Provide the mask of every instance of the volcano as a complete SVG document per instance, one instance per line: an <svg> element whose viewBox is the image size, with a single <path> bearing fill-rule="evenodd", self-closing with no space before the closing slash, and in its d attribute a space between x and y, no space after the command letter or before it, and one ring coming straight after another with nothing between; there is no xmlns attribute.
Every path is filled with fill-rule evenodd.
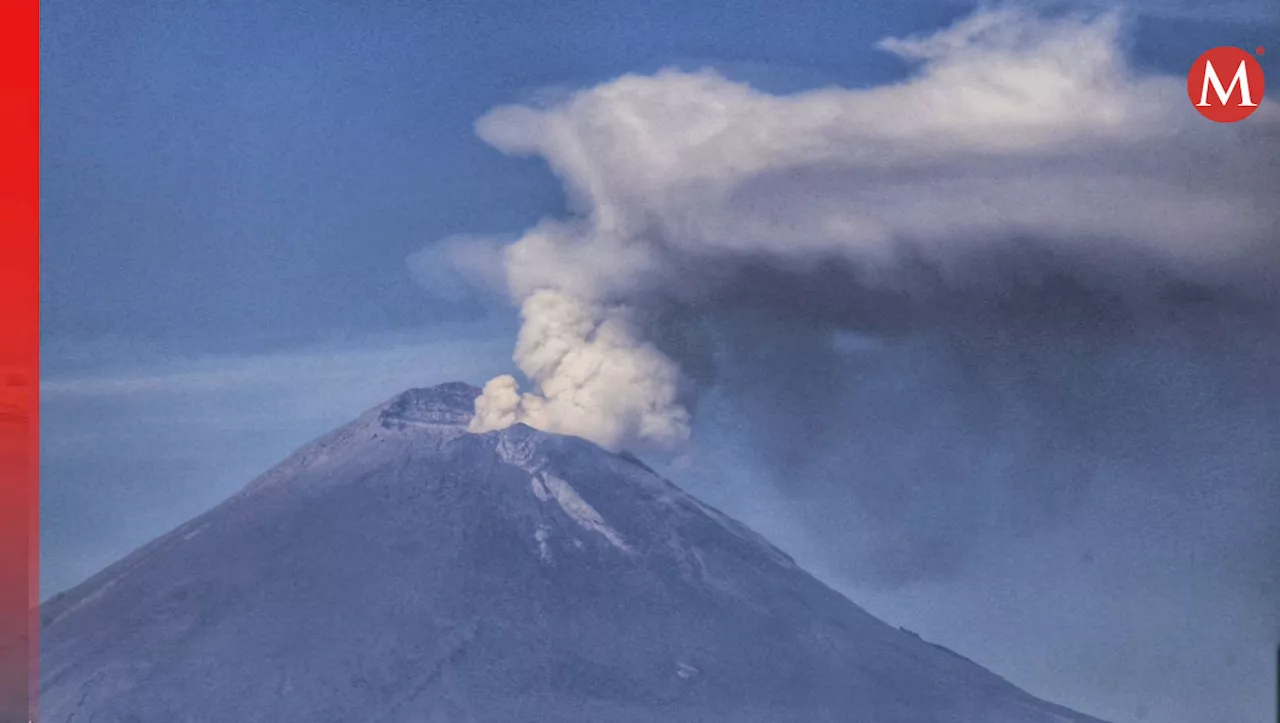
<svg viewBox="0 0 1280 723"><path fill-rule="evenodd" d="M1032 696L962 656L880 621L797 566L792 559L748 528L690 496L628 454L613 454L583 440L518 426L481 434L466 432L479 389L456 383L407 391L301 449L228 500L47 603L42 609L41 720L45 723L803 723L1100 723Z"/></svg>

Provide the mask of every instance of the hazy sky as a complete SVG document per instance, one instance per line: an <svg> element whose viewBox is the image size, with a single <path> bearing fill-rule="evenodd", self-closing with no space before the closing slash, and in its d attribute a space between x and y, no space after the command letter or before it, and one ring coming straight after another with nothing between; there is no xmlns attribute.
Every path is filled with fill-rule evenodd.
<svg viewBox="0 0 1280 723"><path fill-rule="evenodd" d="M407 259L427 246L457 234L517 235L544 217L566 214L563 186L540 159L509 158L476 136L475 122L493 108L671 66L692 70L710 66L763 92L784 93L832 85L855 89L902 80L910 68L874 46L881 38L937 31L973 9L952 2L601 2L137 3L54 0L42 4L42 222L43 226L42 591L55 594L225 497L299 445L404 388L460 379L477 384L510 369L516 310L479 298L425 294ZM790 368L795 389L705 395L699 407L692 450L668 464L672 479L756 526L871 611L958 650L1035 693L1117 723L1269 720L1280 597L1276 568L1279 518L1280 336L1273 306L1237 315L1214 300L1204 312L1158 309L1132 330L1073 336L1052 325L1011 330L984 317L902 344L854 339L820 370L787 357L719 370L727 389L757 385L761 369ZM1280 44L1275 3L1259 0L1208 12L1191 3L1137 3L1124 40L1136 69L1179 76L1209 46ZM827 449L797 463L786 451L818 443L778 406L780 391L831 423L816 433ZM750 315L719 325L727 349L779 333ZM867 482L848 487L831 470L850 466ZM833 391L804 383L833 376L852 381ZM1061 314L1068 322L1094 310L1087 299ZM448 283L426 269L426 283Z"/></svg>

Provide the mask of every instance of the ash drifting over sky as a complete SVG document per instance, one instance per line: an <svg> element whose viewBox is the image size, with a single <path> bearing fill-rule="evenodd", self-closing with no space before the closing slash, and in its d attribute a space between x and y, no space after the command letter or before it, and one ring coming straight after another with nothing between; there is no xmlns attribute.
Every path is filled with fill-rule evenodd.
<svg viewBox="0 0 1280 723"><path fill-rule="evenodd" d="M627 76L546 105L499 107L478 122L480 136L509 155L541 155L564 181L575 215L544 221L490 256L489 267L501 266L524 319L514 359L531 386L523 395L512 377L494 379L477 407L476 431L522 422L591 439L607 447L677 447L689 437L693 385L678 349L663 348L663 323L673 313L708 319L736 309L754 309L832 325L909 328L938 321L965 308L980 315L1034 315L1028 304L1056 307L1063 292L1078 302L1140 307L1179 285L1266 286L1265 269L1274 269L1276 212L1265 196L1275 166L1257 147L1274 141L1278 115L1270 102L1240 127L1209 126L1186 106L1182 80L1141 75L1127 66L1116 16L1048 18L1008 9L982 11L932 36L882 41L880 47L919 67L906 83L861 89L821 89L788 96L773 96L709 72ZM448 246L472 274L487 266L476 259L495 245Z"/></svg>

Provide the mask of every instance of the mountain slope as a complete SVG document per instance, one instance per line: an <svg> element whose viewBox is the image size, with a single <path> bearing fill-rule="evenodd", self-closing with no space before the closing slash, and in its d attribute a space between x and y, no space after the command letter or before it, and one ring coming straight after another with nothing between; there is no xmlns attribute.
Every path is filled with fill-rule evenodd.
<svg viewBox="0 0 1280 723"><path fill-rule="evenodd" d="M46 723L318 723L359 720L393 723L653 722L1086 723L1092 720L1034 698L954 653L884 624L822 584L749 529L700 503L627 455L612 455L584 441L518 426L477 436L464 431L478 390L458 383L404 393L297 452L225 503L166 535L43 607L40 719Z"/></svg>

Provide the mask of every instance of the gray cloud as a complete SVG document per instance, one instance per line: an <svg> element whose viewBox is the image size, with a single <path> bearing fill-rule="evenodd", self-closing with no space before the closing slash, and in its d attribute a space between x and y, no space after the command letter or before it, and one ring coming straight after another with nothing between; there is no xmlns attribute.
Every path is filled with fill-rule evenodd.
<svg viewBox="0 0 1280 723"><path fill-rule="evenodd" d="M511 292L524 306L525 332L515 358L534 388L521 396L505 378L482 404L477 429L523 420L610 446L679 444L690 400L647 324L659 302L711 307L787 276L800 306L832 301L838 314L858 311L863 325L916 316L928 306L950 311L960 296L968 305L996 303L1009 289L1008 266L1031 275L1017 293L1064 274L1129 302L1147 292L1167 293L1153 276L1203 284L1236 283L1241 269L1274 269L1276 214L1265 190L1277 173L1258 146L1273 143L1279 115L1270 102L1241 127L1207 124L1187 107L1181 79L1142 75L1126 65L1116 16L1044 18L1009 9L982 11L932 36L882 41L881 48L919 66L906 83L853 90L830 88L777 97L708 72L626 76L542 107L514 106L493 110L477 124L482 137L506 153L542 155L564 181L578 215L540 223L505 250L505 269ZM608 357L597 353L596 328L609 328ZM824 292L844 288L838 300Z"/></svg>

